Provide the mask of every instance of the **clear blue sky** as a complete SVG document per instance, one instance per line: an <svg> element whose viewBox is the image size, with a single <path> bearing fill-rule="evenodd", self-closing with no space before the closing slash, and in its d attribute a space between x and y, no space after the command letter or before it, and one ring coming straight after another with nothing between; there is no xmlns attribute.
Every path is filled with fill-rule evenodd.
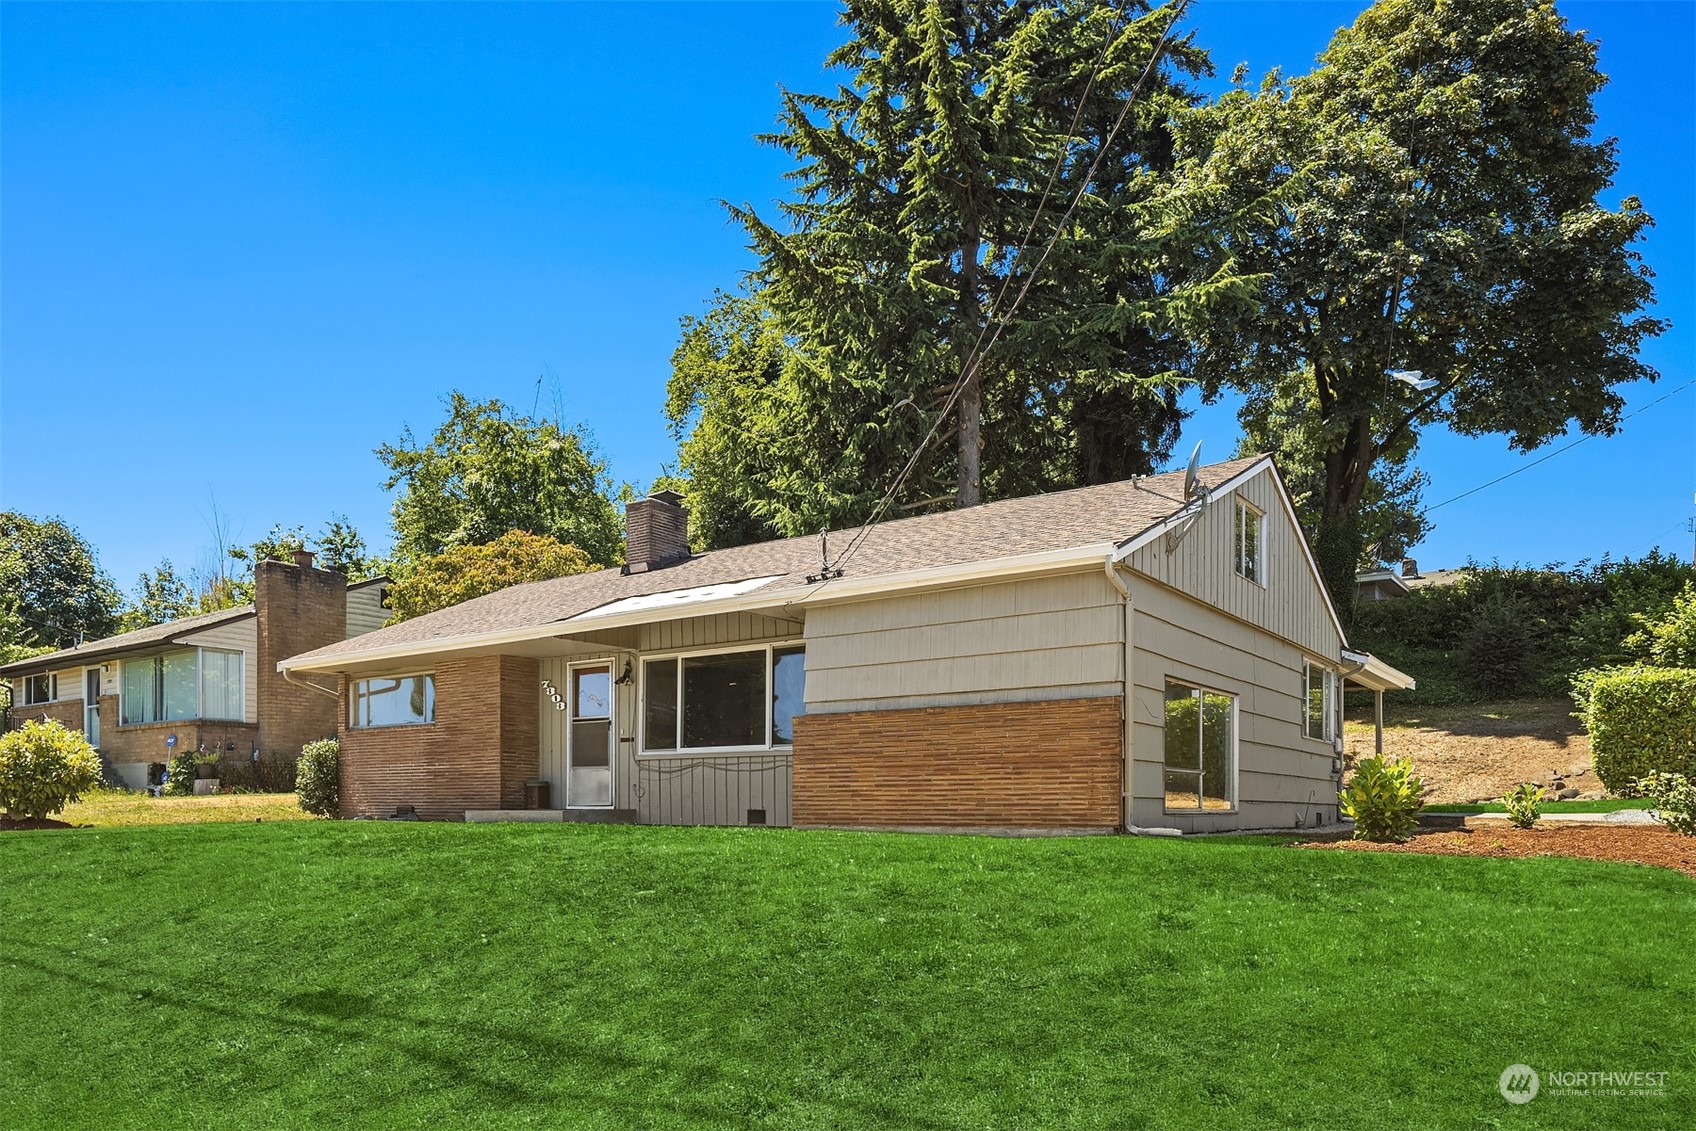
<svg viewBox="0 0 1696 1131"><path fill-rule="evenodd" d="M451 387L531 409L540 373L556 374L564 417L590 425L618 478L646 485L674 453L659 410L679 316L698 311L715 287L733 287L751 260L718 199L767 204L781 193L782 158L751 140L774 122L778 85L819 89L824 55L841 37L830 4L424 5L6 4L0 19L0 506L62 516L83 529L123 587L164 555L190 567L203 555L212 496L242 539L343 511L382 549L390 506L372 450L408 425L428 431ZM1593 440L1514 479L1435 512L1436 531L1417 552L1424 565L1638 555L1657 543L1687 555L1696 476L1696 388L1630 419L1620 437ZM1647 351L1663 382L1628 391L1635 409L1696 376L1696 4L1567 2L1569 21L1593 32L1612 83L1599 98L1600 130L1621 139L1617 195L1639 194L1660 224L1645 247L1673 330ZM1363 4L1197 1L1191 18L1224 77L1237 62L1300 71ZM1429 434L1421 450L1433 504L1528 462L1500 442ZM1214 407L1193 419L1178 451L1203 438L1208 457L1228 457L1237 439L1231 411Z"/></svg>

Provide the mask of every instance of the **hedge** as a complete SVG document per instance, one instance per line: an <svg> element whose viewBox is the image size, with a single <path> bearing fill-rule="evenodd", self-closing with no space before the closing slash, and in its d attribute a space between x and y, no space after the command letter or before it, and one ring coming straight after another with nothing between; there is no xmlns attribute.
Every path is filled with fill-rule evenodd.
<svg viewBox="0 0 1696 1131"><path fill-rule="evenodd" d="M1594 764L1599 777L1611 792L1630 795L1637 780L1657 772L1677 773L1696 779L1696 669L1646 667L1599 673L1578 683L1588 688L1588 701L1581 703L1583 719L1591 738Z"/></svg>

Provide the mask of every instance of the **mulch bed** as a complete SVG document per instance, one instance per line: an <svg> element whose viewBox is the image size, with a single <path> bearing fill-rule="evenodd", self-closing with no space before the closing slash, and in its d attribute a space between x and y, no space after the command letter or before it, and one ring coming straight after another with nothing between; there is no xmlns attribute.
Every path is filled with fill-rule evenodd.
<svg viewBox="0 0 1696 1131"><path fill-rule="evenodd" d="M1377 843L1347 839L1318 840L1301 843L1295 847L1337 850L1497 857L1501 858L1551 856L1634 863L1669 868L1696 878L1696 838L1686 837L1665 828L1617 827L1589 824L1542 825L1529 830L1516 828L1503 822L1502 827L1422 831L1402 843Z"/></svg>
<svg viewBox="0 0 1696 1131"><path fill-rule="evenodd" d="M8 814L0 814L0 831L48 829L61 829L75 827L66 822L50 818L15 818Z"/></svg>

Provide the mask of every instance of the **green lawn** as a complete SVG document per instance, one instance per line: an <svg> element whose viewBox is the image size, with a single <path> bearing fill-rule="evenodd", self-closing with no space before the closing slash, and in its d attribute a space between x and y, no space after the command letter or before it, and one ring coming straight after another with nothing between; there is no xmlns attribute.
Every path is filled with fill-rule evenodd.
<svg viewBox="0 0 1696 1131"><path fill-rule="evenodd" d="M1655 803L1650 799L1629 799L1611 798L1598 800L1579 800L1544 802L1540 810L1545 813L1605 813L1633 809L1652 809ZM1425 806L1425 811L1436 813L1469 814L1492 813L1506 813L1506 806L1499 802L1472 804L1436 804Z"/></svg>
<svg viewBox="0 0 1696 1131"><path fill-rule="evenodd" d="M1489 860L1293 850L1268 840L1027 839L627 827L299 822L7 833L0 840L0 1126L7 1128L521 1127L1276 1128L1688 1127L1696 1095L1696 883L1667 870L1558 860ZM1661 1098L1545 1096L1512 1108L1496 1092L1499 1074L1515 1061L1542 1069L1667 1071Z"/></svg>

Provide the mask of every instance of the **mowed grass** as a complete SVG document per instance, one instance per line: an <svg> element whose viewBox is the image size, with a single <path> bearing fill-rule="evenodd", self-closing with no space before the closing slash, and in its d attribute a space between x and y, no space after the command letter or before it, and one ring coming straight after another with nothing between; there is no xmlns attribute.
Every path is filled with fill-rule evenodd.
<svg viewBox="0 0 1696 1131"><path fill-rule="evenodd" d="M79 827L110 828L139 825L311 820L313 816L299 808L297 794L253 793L181 797L153 797L144 793L103 789L88 793L54 818Z"/></svg>
<svg viewBox="0 0 1696 1131"><path fill-rule="evenodd" d="M1269 840L1029 839L686 828L299 822L11 833L0 836L0 1125L9 1128L589 1127L610 1128L1407 1128L1688 1126L1696 1098L1696 883L1667 870L1547 859L1493 860L1303 851ZM1514 1108L1496 1090L1501 1071L1516 1061L1547 1069L1666 1071L1665 1097L1544 1097Z"/></svg>

